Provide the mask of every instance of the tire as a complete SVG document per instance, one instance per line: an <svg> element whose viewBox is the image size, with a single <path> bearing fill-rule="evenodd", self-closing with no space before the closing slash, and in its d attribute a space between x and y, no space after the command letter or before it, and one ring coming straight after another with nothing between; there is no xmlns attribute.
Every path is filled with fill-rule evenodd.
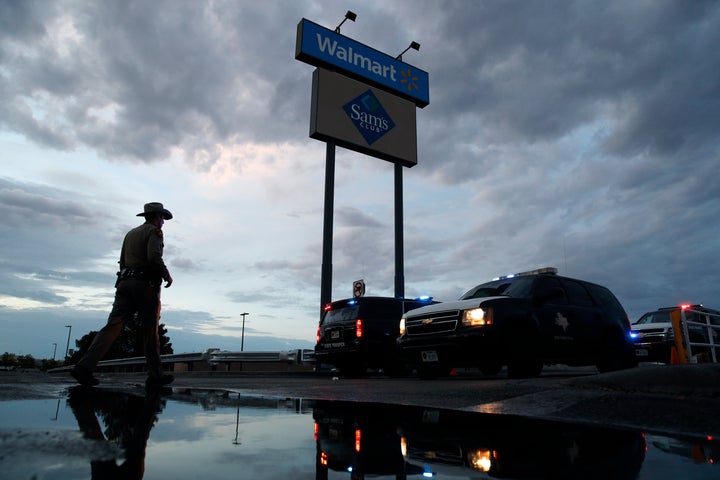
<svg viewBox="0 0 720 480"><path fill-rule="evenodd" d="M367 368L363 365L342 365L343 366L337 366L341 376L349 378L358 378L362 377L366 374Z"/></svg>
<svg viewBox="0 0 720 480"><path fill-rule="evenodd" d="M509 378L517 379L520 378L534 378L540 376L543 368L543 364L541 361L530 358L520 358L518 359L514 359L508 363L508 374Z"/></svg>
<svg viewBox="0 0 720 480"><path fill-rule="evenodd" d="M508 378L532 378L537 377L541 374L543 367L543 363L538 359L536 342L539 335L534 330L527 327L512 335L507 350L509 353L507 362Z"/></svg>
<svg viewBox="0 0 720 480"><path fill-rule="evenodd" d="M383 368L384 373L392 378L404 378L409 376L412 372L412 368L398 361L392 363L386 364Z"/></svg>
<svg viewBox="0 0 720 480"><path fill-rule="evenodd" d="M501 371L503 366L501 362L497 360L489 360L480 364L479 369L483 374L488 376L497 375Z"/></svg>
<svg viewBox="0 0 720 480"><path fill-rule="evenodd" d="M596 364L596 367L600 373L604 373L636 367L638 364L637 356L636 358L633 344L625 339L625 335L621 332L609 332L605 337L603 344L603 349L599 354L599 358Z"/></svg>
<svg viewBox="0 0 720 480"><path fill-rule="evenodd" d="M452 368L447 366L441 365L435 366L425 366L417 368L418 377L421 379L435 379L441 377L448 376Z"/></svg>
<svg viewBox="0 0 720 480"><path fill-rule="evenodd" d="M384 373L392 378L404 378L409 376L413 370L412 366L407 364L400 353L397 349L393 349L385 354L383 369Z"/></svg>

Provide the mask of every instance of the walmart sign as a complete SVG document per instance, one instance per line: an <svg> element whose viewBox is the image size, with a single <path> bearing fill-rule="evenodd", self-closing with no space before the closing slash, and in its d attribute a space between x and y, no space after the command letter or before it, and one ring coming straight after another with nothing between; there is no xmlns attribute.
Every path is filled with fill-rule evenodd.
<svg viewBox="0 0 720 480"><path fill-rule="evenodd" d="M358 80L368 82L413 102L421 108L429 105L429 78L428 73L333 31L302 18L297 28L296 59L312 65L323 67L343 73Z"/></svg>

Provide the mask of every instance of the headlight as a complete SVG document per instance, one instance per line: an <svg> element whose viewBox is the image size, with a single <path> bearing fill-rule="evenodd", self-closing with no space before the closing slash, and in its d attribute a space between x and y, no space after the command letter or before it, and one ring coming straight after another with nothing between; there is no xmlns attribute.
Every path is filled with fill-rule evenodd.
<svg viewBox="0 0 720 480"><path fill-rule="evenodd" d="M494 451L492 452L489 450L477 450L471 451L467 454L468 464L474 469L479 470L483 472L488 472L493 468L493 463Z"/></svg>
<svg viewBox="0 0 720 480"><path fill-rule="evenodd" d="M491 308L486 311L481 308L476 308L463 311L462 324L465 326L483 326L492 324Z"/></svg>
<svg viewBox="0 0 720 480"><path fill-rule="evenodd" d="M406 331L406 320L403 316L400 321L400 325L399 329L400 331L400 335L404 335Z"/></svg>

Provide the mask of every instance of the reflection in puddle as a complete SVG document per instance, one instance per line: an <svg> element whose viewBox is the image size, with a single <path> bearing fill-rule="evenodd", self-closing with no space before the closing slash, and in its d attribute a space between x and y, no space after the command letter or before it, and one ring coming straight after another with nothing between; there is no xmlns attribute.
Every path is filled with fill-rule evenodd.
<svg viewBox="0 0 720 480"><path fill-rule="evenodd" d="M242 396L224 391L182 390L148 393L141 390L120 391L72 388L65 399L55 401L37 400L0 402L0 479L234 479L359 479L370 478L398 479L415 478L462 479L494 478L701 479L717 478L720 443L716 439L674 438L637 432L483 414L390 405Z"/></svg>

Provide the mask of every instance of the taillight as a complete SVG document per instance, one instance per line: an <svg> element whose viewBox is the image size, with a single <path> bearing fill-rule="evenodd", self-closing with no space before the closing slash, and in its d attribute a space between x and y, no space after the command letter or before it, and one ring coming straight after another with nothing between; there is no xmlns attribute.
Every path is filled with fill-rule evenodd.
<svg viewBox="0 0 720 480"><path fill-rule="evenodd" d="M356 322L356 338L361 338L363 335L363 320L361 319L357 319Z"/></svg>
<svg viewBox="0 0 720 480"><path fill-rule="evenodd" d="M317 328L316 338L316 342L319 343L320 343L321 339L321 328L319 325Z"/></svg>
<svg viewBox="0 0 720 480"><path fill-rule="evenodd" d="M362 444L362 433L360 429L356 429L355 432L355 441L354 445L355 449L356 452L360 452L362 447L361 442Z"/></svg>

